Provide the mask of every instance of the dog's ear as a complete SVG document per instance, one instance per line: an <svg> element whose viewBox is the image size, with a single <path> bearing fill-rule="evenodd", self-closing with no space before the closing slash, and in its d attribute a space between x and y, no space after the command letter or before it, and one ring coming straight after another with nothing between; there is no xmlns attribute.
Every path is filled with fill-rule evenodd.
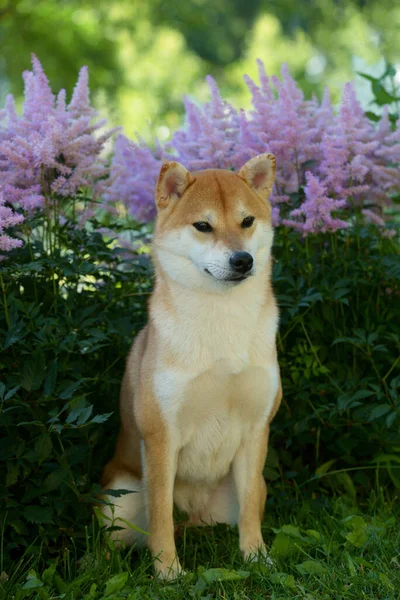
<svg viewBox="0 0 400 600"><path fill-rule="evenodd" d="M174 161L168 161L163 164L159 176L156 188L156 204L158 209L166 208L170 203L180 198L190 184L194 179L188 170L178 162Z"/></svg>
<svg viewBox="0 0 400 600"><path fill-rule="evenodd" d="M276 160L274 154L266 153L254 157L247 162L239 171L239 176L244 179L247 183L258 195L264 199L267 199L271 193L273 184L275 180L276 166Z"/></svg>

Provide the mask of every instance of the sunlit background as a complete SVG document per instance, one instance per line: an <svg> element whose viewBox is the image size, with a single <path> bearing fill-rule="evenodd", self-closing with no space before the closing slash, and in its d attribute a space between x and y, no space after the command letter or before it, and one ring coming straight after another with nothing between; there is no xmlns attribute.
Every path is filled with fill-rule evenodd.
<svg viewBox="0 0 400 600"><path fill-rule="evenodd" d="M385 60L397 67L397 82L400 83L400 4L388 0L170 0L0 0L0 105L9 91L21 98L23 86L21 72L30 67L30 52L36 53L50 79L54 92L63 87L71 94L80 66L88 64L93 103L112 124L122 125L129 137L138 134L148 141L157 135L163 141L182 120L182 96L186 94L203 101L208 97L204 76L209 73L216 78L224 96L236 106L248 107L250 97L242 79L243 73L256 77L256 58L263 59L269 74L279 74L282 63L287 62L292 73L307 95L320 94L324 85L329 85L334 101L339 99L344 82L355 78L359 97L366 107L371 99L368 82L357 75L359 71L376 75L383 73Z"/></svg>

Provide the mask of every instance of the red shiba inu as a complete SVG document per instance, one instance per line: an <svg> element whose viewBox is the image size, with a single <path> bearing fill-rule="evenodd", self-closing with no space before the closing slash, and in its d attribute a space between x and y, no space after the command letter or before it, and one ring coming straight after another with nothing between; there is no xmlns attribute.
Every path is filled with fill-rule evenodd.
<svg viewBox="0 0 400 600"><path fill-rule="evenodd" d="M264 153L248 161L238 173L221 170L207 170L190 173L178 162L167 162L162 167L156 189L157 218L153 246L156 281L149 305L149 322L136 338L128 358L120 398L121 427L114 457L106 466L103 478L104 489L123 489L137 492L108 500L113 503L102 508L105 517L123 529L110 534L120 544L147 543L155 559L155 570L161 578L171 579L181 572L174 539L173 504L188 514L189 523L204 524L219 523L238 524L241 550L245 559L266 553L261 531L261 522L266 499L266 486L262 473L267 451L270 424L278 409L282 397L276 347L278 312L271 284L271 248L273 237L269 197L275 176L275 157ZM129 527L128 522L149 532L148 537Z"/></svg>

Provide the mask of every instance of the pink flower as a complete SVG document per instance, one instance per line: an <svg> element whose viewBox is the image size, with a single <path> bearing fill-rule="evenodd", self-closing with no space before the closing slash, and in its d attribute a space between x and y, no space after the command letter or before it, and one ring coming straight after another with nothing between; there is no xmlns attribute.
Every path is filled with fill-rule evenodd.
<svg viewBox="0 0 400 600"><path fill-rule="evenodd" d="M346 228L349 224L343 220L333 217L332 213L346 207L346 201L342 199L333 199L327 195L327 191L325 186L318 178L308 171L306 175L307 184L304 188L305 196L305 200L299 208L292 210L290 214L291 218L283 221L283 224L291 226L305 234L330 231L335 231L341 228Z"/></svg>
<svg viewBox="0 0 400 600"><path fill-rule="evenodd" d="M4 206L5 201L2 193L0 191L0 251L7 251L22 246L22 241L11 237L7 234L6 230L23 222L24 216L15 212L11 208Z"/></svg>
<svg viewBox="0 0 400 600"><path fill-rule="evenodd" d="M0 165L1 189L7 202L28 211L45 206L45 195L72 196L82 187L95 187L99 180L107 176L108 172L105 161L101 156L105 141L115 132L111 131L97 137L93 134L105 123L92 121L97 116L90 104L87 67L82 67L70 104L66 104L65 90L61 90L56 99L50 88L47 78L38 59L32 55L33 72L24 72L25 90L25 98L22 116L17 115L12 96L8 97L0 122Z"/></svg>
<svg viewBox="0 0 400 600"><path fill-rule="evenodd" d="M154 192L158 176L162 163L161 158L154 153L142 142L135 144L122 135L119 135L115 144L114 153L110 174L110 180L104 192L104 199L112 204L122 202L134 218L142 222L151 221L155 216Z"/></svg>

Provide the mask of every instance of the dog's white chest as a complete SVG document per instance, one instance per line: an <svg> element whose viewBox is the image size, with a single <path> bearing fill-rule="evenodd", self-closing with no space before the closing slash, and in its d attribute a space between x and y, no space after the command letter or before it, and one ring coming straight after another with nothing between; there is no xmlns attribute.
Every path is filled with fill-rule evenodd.
<svg viewBox="0 0 400 600"><path fill-rule="evenodd" d="M277 323L277 314L273 304L268 314L261 315L261 308L253 298L262 295L250 286L232 297L218 296L214 298L192 296L179 304L179 309L172 315L164 314L159 329L165 348L160 355L153 381L155 394L164 418L167 422L178 448L177 477L185 481L213 484L226 475L242 441L252 435L255 428L264 426L272 409L278 388L278 373L275 350L275 338ZM164 356L174 357L168 364Z"/></svg>
<svg viewBox="0 0 400 600"><path fill-rule="evenodd" d="M250 367L239 373L232 374L229 363L221 360L217 365L191 382L186 389L184 401L178 415L177 422L181 447L178 457L177 476L181 479L192 482L202 482L212 484L226 475L242 440L252 434L252 430L263 425L268 417L277 391L277 373L275 368Z"/></svg>

